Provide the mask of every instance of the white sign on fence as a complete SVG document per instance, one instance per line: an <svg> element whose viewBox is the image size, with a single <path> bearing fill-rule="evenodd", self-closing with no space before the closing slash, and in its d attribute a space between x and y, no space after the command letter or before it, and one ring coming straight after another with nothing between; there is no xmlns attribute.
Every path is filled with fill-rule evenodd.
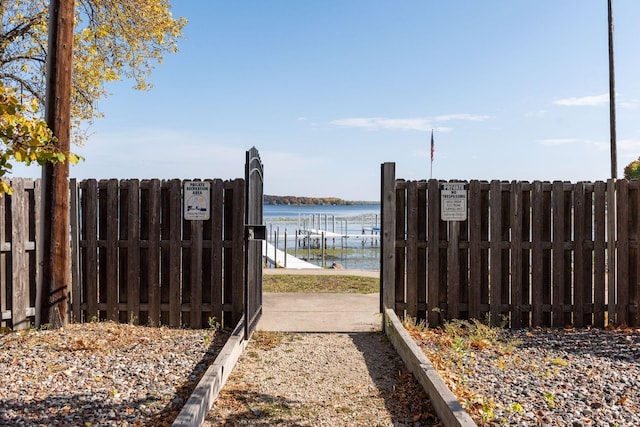
<svg viewBox="0 0 640 427"><path fill-rule="evenodd" d="M465 183L446 183L441 185L440 189L441 197L441 219L444 221L463 221L467 220L467 191Z"/></svg>
<svg viewBox="0 0 640 427"><path fill-rule="evenodd" d="M189 220L208 220L210 217L210 182L194 181L185 181L184 186L184 219Z"/></svg>

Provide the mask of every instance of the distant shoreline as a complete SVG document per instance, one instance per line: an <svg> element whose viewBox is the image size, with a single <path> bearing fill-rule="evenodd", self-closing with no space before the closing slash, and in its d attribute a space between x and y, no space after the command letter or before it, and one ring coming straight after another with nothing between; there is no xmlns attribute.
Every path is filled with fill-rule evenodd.
<svg viewBox="0 0 640 427"><path fill-rule="evenodd" d="M381 202L375 201L349 201L338 198L327 197L325 198L309 197L287 196L264 195L264 199L263 201L264 205L272 205L317 206L337 206L360 205L377 205Z"/></svg>

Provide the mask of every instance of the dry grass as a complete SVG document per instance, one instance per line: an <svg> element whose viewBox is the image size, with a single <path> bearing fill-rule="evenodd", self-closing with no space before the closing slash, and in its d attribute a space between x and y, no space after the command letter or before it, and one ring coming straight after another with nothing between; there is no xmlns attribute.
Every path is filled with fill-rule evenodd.
<svg viewBox="0 0 640 427"><path fill-rule="evenodd" d="M263 291L268 292L281 293L288 292L311 293L327 293L331 292L367 294L379 292L379 278L342 275L266 275L263 278Z"/></svg>

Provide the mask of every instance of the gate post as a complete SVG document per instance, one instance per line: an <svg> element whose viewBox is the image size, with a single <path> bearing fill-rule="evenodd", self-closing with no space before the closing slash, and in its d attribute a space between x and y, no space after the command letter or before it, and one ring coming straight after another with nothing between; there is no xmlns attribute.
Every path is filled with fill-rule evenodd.
<svg viewBox="0 0 640 427"><path fill-rule="evenodd" d="M381 312L388 308L395 310L395 283L396 269L395 260L396 224L396 203L395 180L395 163L394 162L381 164L381 233L382 237L381 241L380 274L381 297L380 306Z"/></svg>

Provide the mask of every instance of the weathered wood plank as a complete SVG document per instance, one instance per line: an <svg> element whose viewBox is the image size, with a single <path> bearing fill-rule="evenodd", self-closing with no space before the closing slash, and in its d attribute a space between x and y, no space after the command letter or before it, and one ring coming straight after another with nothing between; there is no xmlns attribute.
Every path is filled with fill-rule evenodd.
<svg viewBox="0 0 640 427"><path fill-rule="evenodd" d="M449 318L455 319L460 318L460 300L461 294L460 289L461 285L459 265L460 265L460 221L452 221L448 222L449 234L447 253L447 280L448 284L447 301L447 314Z"/></svg>
<svg viewBox="0 0 640 427"><path fill-rule="evenodd" d="M544 227L543 220L543 194L542 183L539 181L534 181L532 188L532 303L533 307L532 318L532 326L535 327L543 325L542 306L544 302L543 298L544 276L543 253L543 231Z"/></svg>
<svg viewBox="0 0 640 427"><path fill-rule="evenodd" d="M382 204L381 211L381 259L380 263L381 275L381 310L383 311L388 308L395 310L395 253L396 233L395 224L396 216L395 163L383 163L381 166L381 200Z"/></svg>
<svg viewBox="0 0 640 427"><path fill-rule="evenodd" d="M469 210L469 291L468 317L474 319L480 319L481 287L481 273L481 226L482 212L480 183L476 180L472 180L469 184L468 196Z"/></svg>
<svg viewBox="0 0 640 427"><path fill-rule="evenodd" d="M190 251L190 278L191 282L190 291L190 328L199 328L203 327L202 316L202 290L203 276L202 272L203 250L203 221L199 220L195 221L189 221L191 232L189 253Z"/></svg>
<svg viewBox="0 0 640 427"><path fill-rule="evenodd" d="M630 285L629 278L630 265L629 264L629 228L630 224L629 211L629 189L628 181L623 179L616 182L617 210L617 292L616 318L615 321L617 325L627 325L629 320L628 316L629 294L628 290Z"/></svg>
<svg viewBox="0 0 640 427"><path fill-rule="evenodd" d="M119 317L119 311L118 307L119 303L119 238L118 234L119 224L119 182L115 179L111 179L107 181L106 190L107 201L106 212L106 264L105 269L106 273L107 315L107 319L113 321L118 321Z"/></svg>
<svg viewBox="0 0 640 427"><path fill-rule="evenodd" d="M593 255L594 259L593 274L594 285L593 286L594 310L594 327L605 327L606 277L607 277L606 266L606 184L601 181L595 183L594 206L594 246Z"/></svg>
<svg viewBox="0 0 640 427"><path fill-rule="evenodd" d="M616 257L617 233L616 221L617 211L616 179L607 179L607 208L606 212L607 226L607 287L608 323L615 324L615 318L617 310L616 304L617 272Z"/></svg>
<svg viewBox="0 0 640 427"><path fill-rule="evenodd" d="M575 253L574 262L574 294L573 309L574 315L573 324L577 327L583 327L585 324L585 305L587 298L587 286L586 261L585 257L586 253L587 227L587 222L585 208L585 199L586 193L583 183L577 183L574 192L574 214L575 218L574 227Z"/></svg>
<svg viewBox="0 0 640 427"><path fill-rule="evenodd" d="M523 196L522 185L520 182L512 181L510 190L511 196L511 215L510 222L512 231L511 246L511 326L517 328L522 327L522 306L526 283L523 279L522 239L524 219L528 212L525 213L523 207Z"/></svg>
<svg viewBox="0 0 640 427"><path fill-rule="evenodd" d="M11 197L11 269L12 273L11 278L12 282L11 291L12 302L11 309L11 316L12 326L14 330L23 330L28 328L30 324L27 314L27 310L29 306L29 269L28 254L26 248L26 243L29 239L27 218L29 214L28 204L29 200L25 190L25 181L22 179L10 182L15 190Z"/></svg>
<svg viewBox="0 0 640 427"><path fill-rule="evenodd" d="M640 306L638 305L640 293L640 211L639 206L640 202L639 187L638 188L639 181L634 180L629 183L629 275L628 304L627 314L628 313L628 326L637 326L640 313L638 309Z"/></svg>
<svg viewBox="0 0 640 427"><path fill-rule="evenodd" d="M413 318L417 318L418 302L417 296L418 280L418 226L418 191L416 181L407 182L407 219L406 258L407 271L406 286L406 309L407 315Z"/></svg>
<svg viewBox="0 0 640 427"><path fill-rule="evenodd" d="M441 297L440 292L440 210L439 184L438 181L433 179L428 182L427 194L428 206L427 249L428 271L427 284L428 288L427 293L427 310L428 324L434 326L441 324L444 318L441 312L440 301Z"/></svg>
<svg viewBox="0 0 640 427"><path fill-rule="evenodd" d="M161 322L160 317L160 304L161 300L160 283L160 267L159 263L160 259L161 221L161 182L157 179L153 179L146 183L148 195L148 239L149 245L146 253L148 293L149 306L148 313L148 321L151 326L160 326Z"/></svg>
<svg viewBox="0 0 640 427"><path fill-rule="evenodd" d="M140 317L140 217L140 183L138 179L125 181L124 185L127 189L127 247L127 322L138 324Z"/></svg>
<svg viewBox="0 0 640 427"><path fill-rule="evenodd" d="M500 321L501 309L503 277L502 276L502 195L501 182L497 180L493 180L490 184L490 194L489 198L490 208L490 247L489 251L490 261L490 308L491 324L498 325Z"/></svg>
<svg viewBox="0 0 640 427"><path fill-rule="evenodd" d="M7 258L8 260L7 254L10 250L10 237L7 236L7 231L11 227L6 223L7 219L6 215L7 209L6 205L9 203L9 196L7 197L0 198L0 326L7 327L7 323L3 314L6 312L8 317L9 301L10 290L8 290L9 284L7 278Z"/></svg>
<svg viewBox="0 0 640 427"><path fill-rule="evenodd" d="M80 233L79 210L79 191L77 179L73 178L69 180L70 192L70 216L71 250L70 254L71 260L71 291L70 308L69 313L71 322L80 322L81 316L81 297L80 252Z"/></svg>
<svg viewBox="0 0 640 427"><path fill-rule="evenodd" d="M417 276L418 320L423 321L427 321L427 314L426 310L427 304L427 277L428 273L427 252L427 181L418 181L418 216L417 221L418 223L417 238L418 247L417 252Z"/></svg>
<svg viewBox="0 0 640 427"><path fill-rule="evenodd" d="M407 182L403 181L396 184L396 205L395 234L396 238L395 271L394 307L396 312L399 316L404 317L406 306L406 297L405 288L407 279L406 274L406 228L408 225L406 221L407 191Z"/></svg>
<svg viewBox="0 0 640 427"><path fill-rule="evenodd" d="M182 327L181 302L182 304L181 285L182 257L182 205L181 180L174 179L167 182L168 194L168 199L169 219L168 223L169 245L169 324L173 327Z"/></svg>
<svg viewBox="0 0 640 427"><path fill-rule="evenodd" d="M211 214L212 250L211 268L212 274L211 283L212 315L217 321L221 322L223 318L223 311L222 307L223 301L222 295L223 289L223 245L224 241L223 226L223 220L224 216L223 212L224 200L224 184L222 180L217 179L212 182L212 210Z"/></svg>
<svg viewBox="0 0 640 427"><path fill-rule="evenodd" d="M233 323L239 322L243 314L244 306L244 267L245 259L244 255L245 245L244 237L245 181L242 179L236 179L231 182L232 193L231 208L231 231L230 235L232 248L231 273L233 285L232 292Z"/></svg>
<svg viewBox="0 0 640 427"><path fill-rule="evenodd" d="M89 179L81 183L82 194L81 198L82 214L82 230L81 241L83 245L82 264L82 300L78 299L86 308L84 315L80 318L86 321L99 318L98 305L98 213L98 182L94 179Z"/></svg>
<svg viewBox="0 0 640 427"><path fill-rule="evenodd" d="M553 185L552 199L553 217L553 238L552 247L553 275L552 298L553 326L558 327L564 327L564 303L563 299L564 291L564 252L563 243L565 239L564 220L564 205L563 182L554 180Z"/></svg>

